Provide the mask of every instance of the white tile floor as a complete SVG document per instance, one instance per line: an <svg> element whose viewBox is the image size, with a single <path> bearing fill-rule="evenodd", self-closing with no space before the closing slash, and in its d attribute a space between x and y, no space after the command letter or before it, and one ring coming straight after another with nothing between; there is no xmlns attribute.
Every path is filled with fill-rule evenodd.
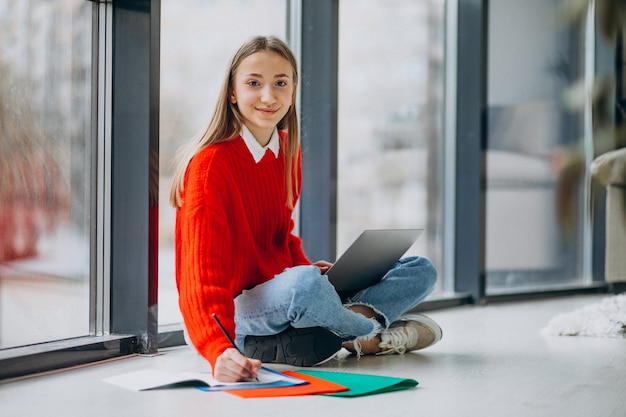
<svg viewBox="0 0 626 417"><path fill-rule="evenodd" d="M469 306L428 313L444 328L444 339L428 350L403 356L349 358L343 362L334 361L323 365L326 369L416 378L420 383L416 389L352 399L315 396L267 399L241 399L225 393L207 393L191 388L185 388L136 393L102 382L102 378L142 369L194 370L207 368L205 362L187 347L169 349L154 357L135 357L0 385L0 416L153 416L293 416L381 415L386 416L558 416L578 417L601 416L624 417L626 410L626 339L605 339L574 337L542 337L539 332L555 314L570 311L601 299L605 295L591 295L490 305L485 307ZM280 370L283 366L271 366Z"/></svg>

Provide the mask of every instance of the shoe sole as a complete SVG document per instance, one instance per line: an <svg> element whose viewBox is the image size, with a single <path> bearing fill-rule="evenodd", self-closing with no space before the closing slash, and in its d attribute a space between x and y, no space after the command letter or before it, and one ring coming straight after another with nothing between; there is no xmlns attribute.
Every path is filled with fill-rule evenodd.
<svg viewBox="0 0 626 417"><path fill-rule="evenodd" d="M330 359L341 349L342 341L339 337L330 331L321 327L303 328L298 329L291 327L277 335L263 336L246 336L244 344L244 352L245 356L265 362L271 362L282 363L294 366L308 367L320 364Z"/></svg>

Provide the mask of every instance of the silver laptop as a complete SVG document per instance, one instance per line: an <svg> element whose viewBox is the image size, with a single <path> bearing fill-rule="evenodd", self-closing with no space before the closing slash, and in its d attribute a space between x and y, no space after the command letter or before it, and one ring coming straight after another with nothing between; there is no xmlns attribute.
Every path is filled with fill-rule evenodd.
<svg viewBox="0 0 626 417"><path fill-rule="evenodd" d="M389 270L407 251L417 240L424 229L384 229L382 230L365 230L339 258L326 273L329 280L342 298L351 295L380 281Z"/></svg>

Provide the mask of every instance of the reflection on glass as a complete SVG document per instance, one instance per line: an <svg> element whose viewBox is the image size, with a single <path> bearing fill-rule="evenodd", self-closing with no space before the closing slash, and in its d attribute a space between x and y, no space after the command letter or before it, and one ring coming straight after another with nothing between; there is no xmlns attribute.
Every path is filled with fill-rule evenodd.
<svg viewBox="0 0 626 417"><path fill-rule="evenodd" d="M417 1L403 0L388 2L373 0L342 0L339 4L338 191L337 249L341 254L364 228L425 228L426 232L408 253L429 257L440 272L442 261L442 142L444 19L444 0Z"/></svg>
<svg viewBox="0 0 626 417"><path fill-rule="evenodd" d="M581 122L562 108L562 93L581 73L582 39L579 30L566 30L557 18L561 2L556 0L497 0L489 3L488 140L486 187L486 254L487 288L489 293L503 292L559 284L570 284L581 280L581 248L580 229L567 236L559 230L555 207L557 176L550 164L550 156L557 146L567 143L575 143L581 136ZM580 201L576 210L581 216L583 205Z"/></svg>
<svg viewBox="0 0 626 417"><path fill-rule="evenodd" d="M160 325L181 323L174 273L174 234L175 212L168 202L173 167L172 162L175 152L179 145L205 127L211 115L230 57L241 43L254 35L274 35L286 40L287 9L285 0L178 0L161 2L161 70L160 151L159 252L159 287L158 312Z"/></svg>
<svg viewBox="0 0 626 417"><path fill-rule="evenodd" d="M91 3L82 0L42 1L25 0L21 1L0 0L0 348L4 348L85 335L89 334L90 173L91 111Z"/></svg>

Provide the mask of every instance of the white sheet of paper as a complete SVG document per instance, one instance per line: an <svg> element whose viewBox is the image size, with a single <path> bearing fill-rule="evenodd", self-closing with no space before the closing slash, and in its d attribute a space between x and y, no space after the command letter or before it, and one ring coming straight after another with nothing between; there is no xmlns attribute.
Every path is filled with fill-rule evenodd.
<svg viewBox="0 0 626 417"><path fill-rule="evenodd" d="M257 388L265 386L280 386L297 385L306 383L306 381L290 377L263 367L258 371L258 377L259 381L228 383L215 380L210 372L171 372L160 370L141 370L106 378L102 381L133 391L140 391L165 387L169 385L187 382L199 381L204 383L212 389L216 390L231 389L248 389Z"/></svg>

